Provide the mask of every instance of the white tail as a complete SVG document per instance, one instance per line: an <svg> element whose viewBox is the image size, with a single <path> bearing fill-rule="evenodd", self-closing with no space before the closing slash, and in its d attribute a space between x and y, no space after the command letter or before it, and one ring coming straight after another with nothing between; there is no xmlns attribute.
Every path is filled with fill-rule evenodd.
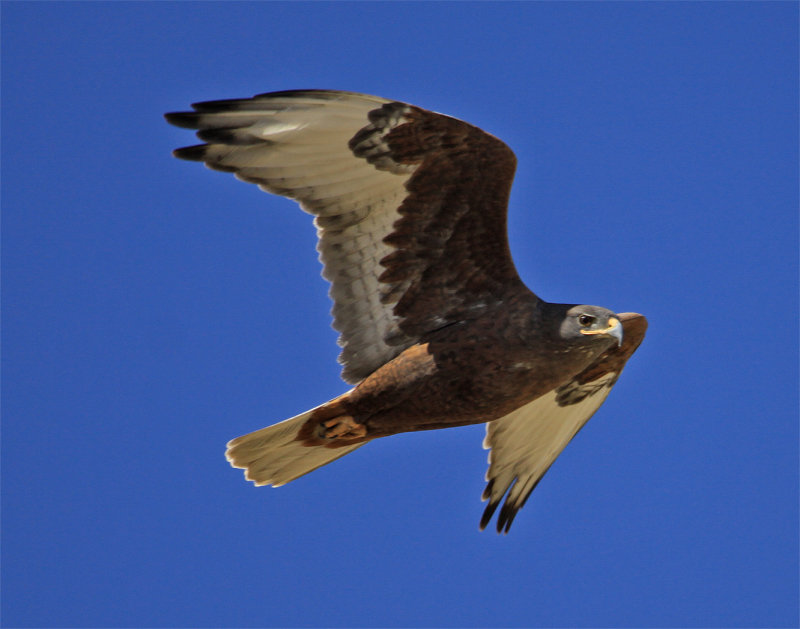
<svg viewBox="0 0 800 629"><path fill-rule="evenodd" d="M246 479L254 482L256 486L269 485L278 487L298 478L351 452L361 446L364 442L336 447L326 445L306 445L302 439L298 440L299 432L315 411L319 411L338 401L338 399L276 424L234 439L227 444L226 457L233 467L244 469Z"/></svg>

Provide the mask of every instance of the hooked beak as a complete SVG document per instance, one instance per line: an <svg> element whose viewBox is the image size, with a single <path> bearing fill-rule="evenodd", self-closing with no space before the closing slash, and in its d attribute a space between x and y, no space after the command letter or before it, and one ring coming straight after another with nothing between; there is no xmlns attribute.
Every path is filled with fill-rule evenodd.
<svg viewBox="0 0 800 629"><path fill-rule="evenodd" d="M595 330L580 330L581 333L585 335L596 335L601 334L608 335L616 339L618 347L621 346L623 338L623 328L620 321L617 317L610 317L608 321L608 325L605 329Z"/></svg>

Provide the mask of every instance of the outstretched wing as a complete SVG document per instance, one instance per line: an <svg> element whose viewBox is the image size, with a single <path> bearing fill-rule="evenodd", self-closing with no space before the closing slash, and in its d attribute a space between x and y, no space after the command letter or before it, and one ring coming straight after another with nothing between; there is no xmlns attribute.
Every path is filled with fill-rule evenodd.
<svg viewBox="0 0 800 629"><path fill-rule="evenodd" d="M506 226L507 203L516 163L512 150L496 138L467 123L406 104L357 93L309 90L269 93L249 99L216 101L195 104L193 112L166 114L169 123L194 129L205 144L175 150L176 157L203 162L211 168L235 173L239 179L258 184L263 190L298 200L303 209L315 216L323 275L332 285L334 328L339 331L344 380L356 383L428 332L472 314L521 286L508 249Z"/></svg>
<svg viewBox="0 0 800 629"><path fill-rule="evenodd" d="M632 313L618 314L623 326L623 344L619 347L608 350L598 360L568 383L501 418L487 424L487 434L484 440L484 448L489 449L489 468L486 475L487 485L481 498L490 500L479 523L482 531L487 525L505 494L505 501L497 520L497 531L507 533L517 513L548 469L565 447L603 403L622 371L626 362L642 342L647 328L647 321L644 316Z"/></svg>

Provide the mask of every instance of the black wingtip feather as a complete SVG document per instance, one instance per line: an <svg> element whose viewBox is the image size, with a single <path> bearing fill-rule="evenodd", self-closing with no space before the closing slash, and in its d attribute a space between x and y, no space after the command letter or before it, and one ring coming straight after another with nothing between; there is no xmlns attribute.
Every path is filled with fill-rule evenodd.
<svg viewBox="0 0 800 629"><path fill-rule="evenodd" d="M204 144L202 145L196 145L175 149L172 153L174 157L185 160L202 162L204 161L208 146Z"/></svg>
<svg viewBox="0 0 800 629"><path fill-rule="evenodd" d="M488 482L482 494L481 499L486 500L490 498L492 490L494 486L495 479L493 478L488 481Z"/></svg>
<svg viewBox="0 0 800 629"><path fill-rule="evenodd" d="M185 128L194 129L198 128L198 114L194 112L172 112L164 114L164 116L168 123L178 127Z"/></svg>
<svg viewBox="0 0 800 629"><path fill-rule="evenodd" d="M243 146L249 146L257 144L275 144L267 140L250 135L245 132L241 131L236 127L218 127L214 128L204 129L197 132L197 137L202 140L209 143Z"/></svg>
<svg viewBox="0 0 800 629"><path fill-rule="evenodd" d="M501 510L497 520L497 532L504 534L508 533L515 517L518 511L518 507L511 507L506 500Z"/></svg>
<svg viewBox="0 0 800 629"><path fill-rule="evenodd" d="M490 502L485 509L480 521L479 527L480 531L485 530L498 506L500 502Z"/></svg>
<svg viewBox="0 0 800 629"><path fill-rule="evenodd" d="M508 493L512 485L509 485L503 495L495 501L488 504L481 518L479 527L482 532L485 529L502 500L505 495L505 501L498 516L496 526L498 533L507 534L519 510L523 507L546 471L540 477L523 496L517 498L514 505L509 504ZM484 500L488 499L491 495L495 478L491 479L484 490L481 498ZM519 480L515 478L513 485Z"/></svg>
<svg viewBox="0 0 800 629"><path fill-rule="evenodd" d="M235 111L254 107L253 99L247 98L239 99L226 99L205 101L192 103L192 108L198 113L202 114Z"/></svg>
<svg viewBox="0 0 800 629"><path fill-rule="evenodd" d="M264 93L248 98L229 99L204 101L191 104L195 111L203 114L236 111L254 111L260 109L263 105L264 101L276 98L299 98L311 96L319 100L333 100L341 97L345 92L320 89L321 90L289 90Z"/></svg>

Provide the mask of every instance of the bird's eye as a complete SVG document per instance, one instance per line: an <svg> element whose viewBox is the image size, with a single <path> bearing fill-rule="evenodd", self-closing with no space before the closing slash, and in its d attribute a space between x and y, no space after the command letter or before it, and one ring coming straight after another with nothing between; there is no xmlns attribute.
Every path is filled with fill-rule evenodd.
<svg viewBox="0 0 800 629"><path fill-rule="evenodd" d="M583 326L589 326L596 322L596 317L587 314L583 314L578 317L579 323Z"/></svg>

